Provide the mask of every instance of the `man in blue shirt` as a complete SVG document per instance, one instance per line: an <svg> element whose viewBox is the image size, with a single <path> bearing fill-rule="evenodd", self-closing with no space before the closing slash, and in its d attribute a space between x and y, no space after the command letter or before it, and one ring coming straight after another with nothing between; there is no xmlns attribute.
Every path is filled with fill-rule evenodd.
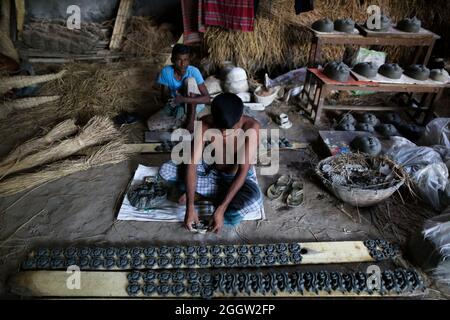
<svg viewBox="0 0 450 320"><path fill-rule="evenodd" d="M161 88L161 99L168 102L166 106L154 116L149 119L147 123L150 130L156 130L160 128L175 127L177 122L182 121L186 118L183 127L193 132L195 118L197 113L201 112L205 108L204 104L210 103L210 98L202 76L200 72L196 67L189 65L190 61L190 51L189 47L182 44L176 44L173 48L171 57L172 65L165 66L161 71L157 81Z"/></svg>

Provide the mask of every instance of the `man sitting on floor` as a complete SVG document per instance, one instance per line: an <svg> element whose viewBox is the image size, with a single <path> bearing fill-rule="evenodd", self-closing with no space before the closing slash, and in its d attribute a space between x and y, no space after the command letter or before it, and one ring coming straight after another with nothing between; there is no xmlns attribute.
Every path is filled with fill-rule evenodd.
<svg viewBox="0 0 450 320"><path fill-rule="evenodd" d="M159 130L168 128L175 129L181 126L193 133L194 122L197 114L204 110L206 104L210 103L209 95L202 76L200 72L196 67L189 65L190 61L190 51L189 47L181 44L176 44L173 48L171 57L172 65L165 66L161 71L158 79L158 83L161 87L161 96L163 101L168 101L168 104L154 116L150 117L147 123L149 130ZM167 100L168 96L171 99ZM186 123L182 124L183 120Z"/></svg>
<svg viewBox="0 0 450 320"><path fill-rule="evenodd" d="M243 115L243 102L237 95L229 93L225 93L218 96L212 101L211 114L203 117L196 124L190 164L177 166L174 162L170 161L162 166L159 173L164 180L170 183L176 183L184 180L185 193L180 199L180 203L186 203L186 210L184 224L187 229L192 230L193 223L199 223L199 218L194 206L195 198L199 197L209 199L214 203L215 210L210 229L214 232L219 232L223 225L234 226L240 223L246 214L259 210L263 202L262 194L257 183L255 170L252 164L256 156L259 137L260 124L254 119ZM216 161L211 164L206 164L213 162L204 157L207 140L217 146L222 146L222 155L218 148L212 157ZM212 138L208 132L215 132ZM201 123L201 129L197 127Z"/></svg>

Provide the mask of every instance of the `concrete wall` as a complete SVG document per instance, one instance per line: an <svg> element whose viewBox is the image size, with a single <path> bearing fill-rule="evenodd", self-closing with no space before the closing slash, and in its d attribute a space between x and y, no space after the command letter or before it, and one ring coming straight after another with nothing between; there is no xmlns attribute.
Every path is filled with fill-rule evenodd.
<svg viewBox="0 0 450 320"><path fill-rule="evenodd" d="M69 5L77 5L81 8L82 22L102 22L114 18L117 12L119 4L119 0L33 0L26 0L27 19L31 18L44 19L65 19L68 17L66 10ZM158 21L178 22L178 25L181 21L181 7L180 0L134 0L134 15L155 17Z"/></svg>

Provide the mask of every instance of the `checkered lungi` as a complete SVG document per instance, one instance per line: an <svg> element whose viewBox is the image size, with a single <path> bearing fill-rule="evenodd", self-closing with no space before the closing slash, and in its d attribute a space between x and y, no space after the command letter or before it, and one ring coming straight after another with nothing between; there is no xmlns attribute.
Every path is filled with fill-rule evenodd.
<svg viewBox="0 0 450 320"><path fill-rule="evenodd" d="M226 225L235 225L241 221L246 214L260 210L263 205L263 197L261 192L257 183L255 168L252 166L248 173L246 180L241 188L230 203L224 215L224 221ZM215 206L219 205L225 197L229 187L234 179L235 175L222 172L216 169L212 166L203 162L197 166L197 179L196 192L202 196L208 198L213 199ZM186 165L176 165L174 162L170 161L162 165L159 172L161 178L170 183L179 183L179 185L185 192L185 171Z"/></svg>

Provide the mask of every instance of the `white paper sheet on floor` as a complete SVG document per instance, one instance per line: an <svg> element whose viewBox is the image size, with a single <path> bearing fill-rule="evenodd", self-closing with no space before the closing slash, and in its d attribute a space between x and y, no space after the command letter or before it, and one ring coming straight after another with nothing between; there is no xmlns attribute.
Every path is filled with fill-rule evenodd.
<svg viewBox="0 0 450 320"><path fill-rule="evenodd" d="M161 222L180 222L184 220L185 210L185 206L177 204L177 203L167 200L157 208L144 211L136 210L130 203L126 195L125 194L117 219L118 220L148 221ZM159 168L157 167L150 167L139 165L134 175L131 185L141 183L144 177L157 175ZM195 205L200 218L203 218L212 215L214 208L212 205ZM244 220L255 220L266 219L263 205L258 211L252 212L245 216Z"/></svg>

